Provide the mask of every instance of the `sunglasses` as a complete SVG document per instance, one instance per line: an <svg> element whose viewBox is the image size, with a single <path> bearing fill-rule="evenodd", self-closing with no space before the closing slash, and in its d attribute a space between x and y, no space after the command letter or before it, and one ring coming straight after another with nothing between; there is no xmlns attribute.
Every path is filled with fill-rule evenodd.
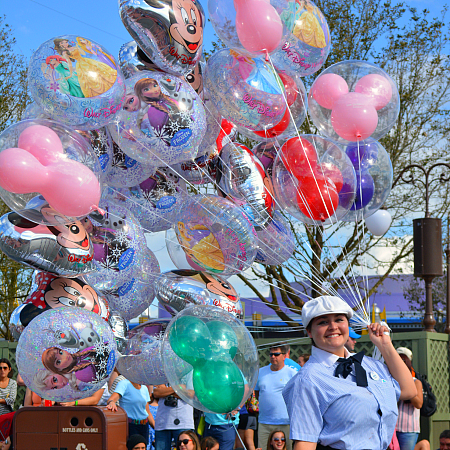
<svg viewBox="0 0 450 450"><path fill-rule="evenodd" d="M274 353L270 353L270 357L275 356L277 357L281 355L281 354L285 354L286 353L278 352L272 352Z"/></svg>
<svg viewBox="0 0 450 450"><path fill-rule="evenodd" d="M274 441L278 442L280 441L285 442L286 439L284 438L273 438Z"/></svg>
<svg viewBox="0 0 450 450"><path fill-rule="evenodd" d="M192 442L192 439L185 439L181 440L178 440L178 446L180 446L182 444L186 445L189 443L187 442Z"/></svg>
<svg viewBox="0 0 450 450"><path fill-rule="evenodd" d="M9 367L7 366L0 366L0 370L9 370Z"/></svg>

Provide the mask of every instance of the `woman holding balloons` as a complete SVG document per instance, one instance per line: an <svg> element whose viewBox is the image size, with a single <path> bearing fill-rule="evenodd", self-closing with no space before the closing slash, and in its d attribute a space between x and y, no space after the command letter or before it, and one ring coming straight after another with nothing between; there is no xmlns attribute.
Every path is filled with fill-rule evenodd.
<svg viewBox="0 0 450 450"><path fill-rule="evenodd" d="M399 399L406 400L415 396L417 392L410 373L393 346L386 327L376 323L368 326L370 339L379 350L384 358L386 365L369 357L364 357L364 353L351 354L344 348L349 332L349 320L353 315L353 309L340 298L332 296L322 296L306 302L302 310L302 322L313 341L311 357L298 374L286 385L283 394L291 421L290 438L295 441L294 450L335 449L357 450L364 449L386 449L391 441L398 413L397 403Z"/></svg>

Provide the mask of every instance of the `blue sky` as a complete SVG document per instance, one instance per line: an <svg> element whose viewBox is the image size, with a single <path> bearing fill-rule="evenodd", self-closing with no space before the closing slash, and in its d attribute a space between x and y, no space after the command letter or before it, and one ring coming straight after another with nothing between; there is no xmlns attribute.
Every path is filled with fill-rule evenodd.
<svg viewBox="0 0 450 450"><path fill-rule="evenodd" d="M122 44L129 42L131 38L121 21L118 10L118 2L111 0L99 0L95 1L81 0L66 0L62 1L50 0L18 0L14 1L6 0L0 0L0 14L6 15L7 22L11 27L17 42L17 51L28 57L44 42L55 37L68 34L77 35L82 35L102 45L116 57ZM205 42L210 42L214 37L212 26L208 22L206 31ZM203 0L202 5L207 15L207 2Z"/></svg>
<svg viewBox="0 0 450 450"><path fill-rule="evenodd" d="M122 44L132 40L122 23L118 11L118 1L94 0L66 0L62 1L50 0L0 0L0 14L6 15L7 23L12 27L17 43L17 51L28 57L45 41L64 34L82 35L101 44L116 57ZM405 3L420 9L427 8L431 10L433 16L438 16L441 9L448 2L444 0L406 0ZM204 41L207 49L214 38L214 31L208 22ZM207 0L202 0L202 5L207 15Z"/></svg>

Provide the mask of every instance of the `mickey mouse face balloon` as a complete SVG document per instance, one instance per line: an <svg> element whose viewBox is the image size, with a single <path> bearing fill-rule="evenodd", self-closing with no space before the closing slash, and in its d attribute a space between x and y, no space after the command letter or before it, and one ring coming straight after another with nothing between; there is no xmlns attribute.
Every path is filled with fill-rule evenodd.
<svg viewBox="0 0 450 450"><path fill-rule="evenodd" d="M204 11L198 0L122 0L119 5L120 13L123 22L130 34L147 56L164 71L178 75L184 75L191 71L200 59L202 54L203 32L205 21Z"/></svg>
<svg viewBox="0 0 450 450"><path fill-rule="evenodd" d="M222 309L241 319L243 312L239 296L233 286L226 280L217 275L200 271L188 270L174 270L162 274L156 282L156 297L172 315L174 315L188 306L194 304L200 304L214 306Z"/></svg>

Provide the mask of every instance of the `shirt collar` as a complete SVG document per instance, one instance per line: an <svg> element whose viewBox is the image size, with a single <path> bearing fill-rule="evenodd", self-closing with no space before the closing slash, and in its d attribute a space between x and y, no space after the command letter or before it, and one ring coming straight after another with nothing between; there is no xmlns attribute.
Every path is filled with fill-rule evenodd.
<svg viewBox="0 0 450 450"><path fill-rule="evenodd" d="M332 353L326 351L314 346L312 346L311 353L315 360L319 362L324 364L329 367L336 363L339 358L340 357ZM353 355L354 355L354 353L350 353L344 346L344 357L347 358Z"/></svg>

